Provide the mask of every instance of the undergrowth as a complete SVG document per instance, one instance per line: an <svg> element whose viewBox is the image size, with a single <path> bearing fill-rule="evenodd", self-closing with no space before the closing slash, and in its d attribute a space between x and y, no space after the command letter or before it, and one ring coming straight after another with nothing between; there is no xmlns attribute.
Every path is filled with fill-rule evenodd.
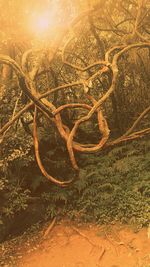
<svg viewBox="0 0 150 267"><path fill-rule="evenodd" d="M54 217L56 214L61 216L67 216L72 219L89 222L93 221L99 223L106 223L118 220L124 223L128 223L135 224L140 227L148 225L150 221L150 140L136 141L115 148L102 154L92 155L84 155L80 156L79 161L81 168L79 174L79 178L71 187L62 189L55 186L53 186L49 192L42 193L42 199L47 205L47 209L46 218Z"/></svg>

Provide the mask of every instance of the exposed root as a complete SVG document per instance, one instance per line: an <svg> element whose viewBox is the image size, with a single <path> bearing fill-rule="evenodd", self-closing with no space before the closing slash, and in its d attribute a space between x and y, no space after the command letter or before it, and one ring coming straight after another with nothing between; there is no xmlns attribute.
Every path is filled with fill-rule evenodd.
<svg viewBox="0 0 150 267"><path fill-rule="evenodd" d="M102 246L100 255L98 259L98 263L97 266L99 266L100 262L102 259L106 251L104 247L103 248Z"/></svg>
<svg viewBox="0 0 150 267"><path fill-rule="evenodd" d="M118 251L115 244L114 243L111 239L107 234L105 230L104 232L106 237L109 242L114 248L117 255L118 256L119 256Z"/></svg>
<svg viewBox="0 0 150 267"><path fill-rule="evenodd" d="M72 229L81 236L91 245L94 247L96 247L96 246L88 237L75 227L73 226L71 226Z"/></svg>

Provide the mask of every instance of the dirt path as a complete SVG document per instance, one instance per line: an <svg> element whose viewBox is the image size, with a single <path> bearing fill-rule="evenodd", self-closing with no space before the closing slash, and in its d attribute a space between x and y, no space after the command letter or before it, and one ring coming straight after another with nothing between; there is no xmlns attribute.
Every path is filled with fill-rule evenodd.
<svg viewBox="0 0 150 267"><path fill-rule="evenodd" d="M47 226L40 230L37 235L27 240L25 237L18 240L21 240L14 245L12 254L11 256L7 249L8 256L14 258L14 262L10 263L3 262L0 266L11 267L150 267L150 239L148 239L147 229L143 229L136 233L129 227L118 225L101 226L91 225L72 225L71 222L63 222L60 224L55 224L53 228L51 229ZM4 244L0 252L4 254L6 244ZM7 242L8 247L9 242Z"/></svg>

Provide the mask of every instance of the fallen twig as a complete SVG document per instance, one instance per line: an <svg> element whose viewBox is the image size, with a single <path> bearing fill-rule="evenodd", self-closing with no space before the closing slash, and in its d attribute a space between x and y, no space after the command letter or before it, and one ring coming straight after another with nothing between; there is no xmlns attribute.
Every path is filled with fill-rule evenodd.
<svg viewBox="0 0 150 267"><path fill-rule="evenodd" d="M56 217L54 217L51 223L48 227L44 233L43 238L46 238L53 228L56 222Z"/></svg>

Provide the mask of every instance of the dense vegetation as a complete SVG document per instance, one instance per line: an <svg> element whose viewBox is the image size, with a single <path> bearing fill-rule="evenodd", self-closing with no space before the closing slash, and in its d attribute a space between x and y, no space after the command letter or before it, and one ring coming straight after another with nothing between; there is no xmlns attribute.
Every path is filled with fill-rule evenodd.
<svg viewBox="0 0 150 267"><path fill-rule="evenodd" d="M29 4L24 1L9 0L0 2L0 8L3 12L1 17L0 68L1 77L0 82L1 143L0 180L0 222L2 238L7 235L5 227L28 212L30 207L42 207L39 215L34 217L32 208L29 214L27 226L39 220L46 220L55 216L68 216L73 219L103 223L117 220L143 226L148 224L150 219L150 155L149 126L150 96L149 92L150 80L150 23L149 3L145 0L135 1L99 1L58 1L55 16L58 24L44 34L40 33L34 35L26 26L26 16L30 17L32 8L38 13L39 7L43 9L55 6L53 1L42 1L39 6L33 1Z"/></svg>
<svg viewBox="0 0 150 267"><path fill-rule="evenodd" d="M150 218L150 185L149 181L150 165L150 141L142 141L141 143L137 142L133 142L132 144L118 147L102 155L95 156L79 157L83 160L81 169L79 174L79 178L70 189L62 189L54 187L51 191L42 193L42 198L46 200L49 204L48 209L48 215L52 217L58 213L61 215L67 215L78 220L84 219L86 221L96 221L100 223L112 222L114 220L118 220L126 223L126 222L140 226L147 225Z"/></svg>

